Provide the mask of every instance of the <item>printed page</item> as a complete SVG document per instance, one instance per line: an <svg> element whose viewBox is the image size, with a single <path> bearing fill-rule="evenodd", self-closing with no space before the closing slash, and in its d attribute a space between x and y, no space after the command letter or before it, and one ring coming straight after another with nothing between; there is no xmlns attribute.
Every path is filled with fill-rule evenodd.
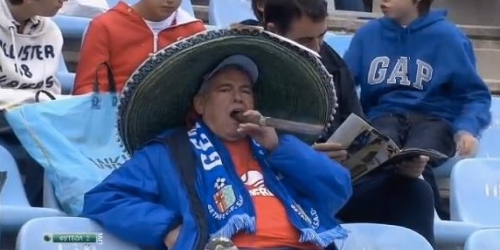
<svg viewBox="0 0 500 250"><path fill-rule="evenodd" d="M341 163L350 170L352 179L355 180L381 165L400 151L396 144L386 136L379 132L357 115L351 114L327 141L328 142L335 142L341 144L342 147L348 151L348 159Z"/></svg>

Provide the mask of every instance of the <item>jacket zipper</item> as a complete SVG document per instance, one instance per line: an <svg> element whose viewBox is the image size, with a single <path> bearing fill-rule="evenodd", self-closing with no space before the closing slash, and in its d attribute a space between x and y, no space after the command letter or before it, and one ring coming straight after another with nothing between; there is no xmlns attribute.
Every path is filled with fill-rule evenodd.
<svg viewBox="0 0 500 250"><path fill-rule="evenodd" d="M153 33L153 53L156 53L158 49L158 33L156 33L152 31Z"/></svg>

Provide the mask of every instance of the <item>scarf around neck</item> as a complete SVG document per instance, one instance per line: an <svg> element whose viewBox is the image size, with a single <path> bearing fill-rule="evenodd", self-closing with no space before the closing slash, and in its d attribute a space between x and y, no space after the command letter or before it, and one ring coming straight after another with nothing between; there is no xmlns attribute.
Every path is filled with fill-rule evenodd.
<svg viewBox="0 0 500 250"><path fill-rule="evenodd" d="M187 133L198 160L196 187L200 199L206 207L210 239L221 237L230 239L239 232L254 233L256 229L255 214L251 196L237 174L229 152L221 141L202 122L198 121L192 130ZM334 220L317 212L309 201L305 199L292 199L292 190L288 190L279 180L276 174L269 166L266 159L269 152L254 141L250 139L252 153L261 167L264 180L268 189L283 203L290 221L300 232L300 242L306 242L315 244L319 246L326 247L338 240L342 242L347 236L347 232Z"/></svg>

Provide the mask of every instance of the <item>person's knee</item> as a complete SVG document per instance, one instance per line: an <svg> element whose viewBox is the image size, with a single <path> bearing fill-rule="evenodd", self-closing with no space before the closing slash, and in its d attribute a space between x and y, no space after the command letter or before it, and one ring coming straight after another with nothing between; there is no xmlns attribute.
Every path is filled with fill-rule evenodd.
<svg viewBox="0 0 500 250"><path fill-rule="evenodd" d="M421 194L424 197L432 197L432 189L431 187L425 180L421 179L414 179L414 180L411 187L414 192L417 193Z"/></svg>
<svg viewBox="0 0 500 250"><path fill-rule="evenodd" d="M433 214L434 212L434 196L433 191L429 183L424 180L420 179L410 179L409 177L407 181L406 179L406 184L404 190L404 195L406 195L407 199L415 202L410 202L412 203L420 208L419 210L427 211Z"/></svg>

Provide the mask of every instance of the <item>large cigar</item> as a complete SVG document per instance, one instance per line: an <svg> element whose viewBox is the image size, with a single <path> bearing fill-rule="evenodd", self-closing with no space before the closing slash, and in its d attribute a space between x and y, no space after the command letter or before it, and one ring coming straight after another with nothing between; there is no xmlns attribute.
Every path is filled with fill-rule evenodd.
<svg viewBox="0 0 500 250"><path fill-rule="evenodd" d="M266 126L289 132L310 135L318 135L322 134L326 127L320 125L316 125L305 123L296 122L287 120L263 116L255 118L254 119L243 116L243 112L237 111L231 112L231 117L238 121L242 123L251 123L263 126Z"/></svg>

